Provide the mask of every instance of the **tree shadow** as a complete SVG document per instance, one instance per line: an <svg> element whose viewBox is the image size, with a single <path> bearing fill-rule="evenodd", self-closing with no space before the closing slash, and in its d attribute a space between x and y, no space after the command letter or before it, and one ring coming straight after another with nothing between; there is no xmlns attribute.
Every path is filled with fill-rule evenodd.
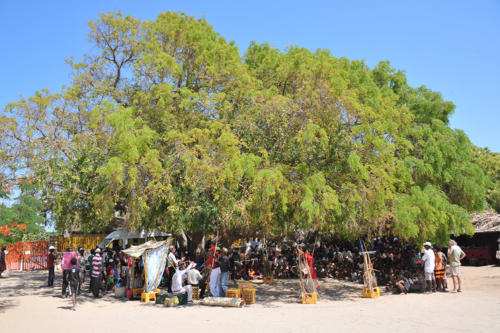
<svg viewBox="0 0 500 333"><path fill-rule="evenodd" d="M53 297L63 299L62 294L62 274L59 270L56 274L53 287L47 287L47 271L36 271L32 272L10 272L9 277L1 280L5 283L0 284L0 295L4 298L12 298L20 296L30 296ZM296 304L301 303L300 295L301 291L299 279L284 279L282 280L276 280L270 285L257 282L252 282L256 291L256 303L269 308L280 307L282 303ZM324 302L353 301L362 298L361 292L362 286L351 282L328 279L320 279L320 285L321 287L318 292L318 303ZM135 302L126 298L118 298L114 296L114 292L110 291L96 299L89 291L90 279L87 277L82 287L82 291L77 300L77 304L93 303L102 300L112 303ZM0 305L0 312L10 307L15 307L17 303L9 300L4 300ZM237 288L236 281L230 281L229 288ZM70 302L70 296L66 300ZM64 309L68 308L63 306Z"/></svg>

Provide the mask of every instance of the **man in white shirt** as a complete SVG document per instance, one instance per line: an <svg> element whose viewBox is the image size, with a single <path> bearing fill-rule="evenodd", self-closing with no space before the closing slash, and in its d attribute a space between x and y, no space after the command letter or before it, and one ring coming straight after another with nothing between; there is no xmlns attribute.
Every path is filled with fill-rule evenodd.
<svg viewBox="0 0 500 333"><path fill-rule="evenodd" d="M435 262L435 256L430 242L424 242L424 249L425 247L424 253L422 257L422 261L424 262L424 268L426 287L426 291L430 291L435 292L436 290L436 284L434 276Z"/></svg>
<svg viewBox="0 0 500 333"><path fill-rule="evenodd" d="M206 280L199 271L198 269L194 268L191 269L187 271L187 283L192 286L196 286L199 287L200 293L200 299L204 298L204 295L206 287Z"/></svg>
<svg viewBox="0 0 500 333"><path fill-rule="evenodd" d="M175 255L176 249L172 244L169 248L169 253L167 257L167 265L169 273L168 286L168 292L172 292L172 282L173 276L178 268L178 262L179 262Z"/></svg>
<svg viewBox="0 0 500 333"><path fill-rule="evenodd" d="M183 282L187 279L187 275L188 271L195 267L197 265L194 263L190 263L186 269L183 269L185 265L182 261L179 265L179 269L175 273L172 278L172 294L181 294L187 292L188 294L188 302L192 302L192 286L190 285L183 286Z"/></svg>
<svg viewBox="0 0 500 333"><path fill-rule="evenodd" d="M448 242L448 251L449 263L450 265L453 284L453 291L461 292L462 290L460 272L460 268L461 264L460 261L464 259L466 255L463 251L457 244L453 239ZM458 289L456 288L458 283Z"/></svg>

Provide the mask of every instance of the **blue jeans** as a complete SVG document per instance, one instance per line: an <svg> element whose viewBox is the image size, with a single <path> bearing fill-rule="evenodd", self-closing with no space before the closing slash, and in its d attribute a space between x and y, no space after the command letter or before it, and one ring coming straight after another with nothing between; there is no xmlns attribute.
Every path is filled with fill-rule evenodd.
<svg viewBox="0 0 500 333"><path fill-rule="evenodd" d="M229 276L229 272L221 272L220 277L220 287L221 297L225 297L226 293L226 292L228 289Z"/></svg>

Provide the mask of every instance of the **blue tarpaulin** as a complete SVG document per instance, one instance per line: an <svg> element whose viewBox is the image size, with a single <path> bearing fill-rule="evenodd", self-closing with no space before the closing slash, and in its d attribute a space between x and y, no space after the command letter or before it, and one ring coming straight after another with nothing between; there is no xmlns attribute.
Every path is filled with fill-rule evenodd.
<svg viewBox="0 0 500 333"><path fill-rule="evenodd" d="M147 288L146 292L150 293L155 291L159 284L160 284L167 260L168 252L169 252L167 243L157 248L145 251L145 260L147 260L147 269L146 273L147 279ZM146 268L146 264L144 267Z"/></svg>

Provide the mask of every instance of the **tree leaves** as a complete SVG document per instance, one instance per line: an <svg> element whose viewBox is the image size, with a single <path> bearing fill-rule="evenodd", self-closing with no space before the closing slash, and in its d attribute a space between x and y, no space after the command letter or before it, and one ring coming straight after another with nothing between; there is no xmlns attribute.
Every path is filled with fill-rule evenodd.
<svg viewBox="0 0 500 333"><path fill-rule="evenodd" d="M196 19L181 13L164 12L153 21L143 21L118 13L104 14L90 24L89 38L97 49L81 62L68 61L74 71L73 82L58 95L43 91L29 99L10 104L0 119L0 158L3 163L2 177L29 169L40 178L42 201L60 229L77 225L88 231L115 225L117 220L133 229L160 229L172 232L199 233L237 233L284 234L307 229L349 237L369 236L392 233L411 240L444 240L448 233L471 232L468 212L483 209L486 188L490 186L489 202L495 202L495 193L483 170L490 170L495 163L488 153L478 154L464 133L448 127L448 118L455 106L426 87L413 88L408 85L404 72L391 68L389 62L382 62L371 70L364 62L335 57L327 50L312 51L294 46L282 51L265 44L252 42L242 58L237 47L223 38L203 19Z"/></svg>

